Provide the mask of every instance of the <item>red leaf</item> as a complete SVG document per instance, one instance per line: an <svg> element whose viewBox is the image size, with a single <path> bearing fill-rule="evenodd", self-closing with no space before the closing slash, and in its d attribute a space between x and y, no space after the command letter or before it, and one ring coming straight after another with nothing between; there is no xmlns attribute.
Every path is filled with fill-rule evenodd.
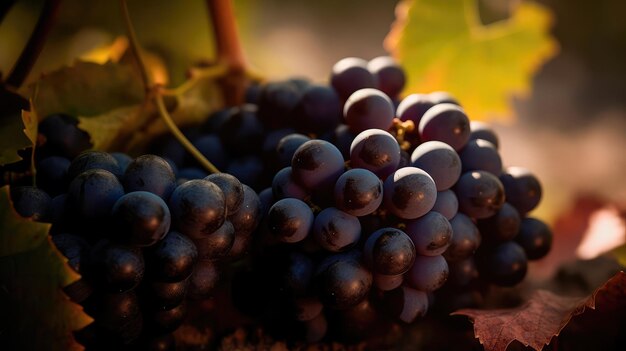
<svg viewBox="0 0 626 351"><path fill-rule="evenodd" d="M620 272L586 298L576 298L559 296L547 291L541 290L536 291L524 305L511 309L484 310L466 309L455 312L454 315L466 315L474 321L474 333L486 350L501 351L506 350L509 344L516 340L536 350L540 350L564 329L568 330L573 328L583 333L585 328L580 328L580 324L589 324L589 319L600 321L602 325L608 325L612 323L607 319L618 316L623 319L626 308L626 276L625 272Z"/></svg>

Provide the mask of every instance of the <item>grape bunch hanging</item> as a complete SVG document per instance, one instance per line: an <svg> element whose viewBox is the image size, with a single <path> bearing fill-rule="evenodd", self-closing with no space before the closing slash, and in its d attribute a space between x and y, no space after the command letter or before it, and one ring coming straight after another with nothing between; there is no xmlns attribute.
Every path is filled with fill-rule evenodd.
<svg viewBox="0 0 626 351"><path fill-rule="evenodd" d="M226 301L274 336L300 342L337 341L348 343L368 342L400 325L414 323L433 309L450 310L477 304L484 285L512 286L524 280L528 261L542 258L550 250L552 234L546 224L527 215L540 203L541 187L535 175L522 167L504 167L498 151L499 139L488 124L470 121L457 101L445 92L400 96L405 80L404 72L391 57L379 57L369 61L348 57L334 64L327 86L299 78L249 85L245 104L217 111L202 124L184 131L195 147L223 173L208 174L173 137L165 136L153 142L150 153L134 157L123 153L90 150L89 136L78 128L75 117L60 114L48 116L40 124L35 158L37 187L15 183L10 190L15 208L21 215L52 224L51 239L83 278L66 289L71 298L82 304L95 321L76 336L88 349L137 348L173 351L177 346L173 334L185 321L187 308L223 289L231 293Z"/></svg>

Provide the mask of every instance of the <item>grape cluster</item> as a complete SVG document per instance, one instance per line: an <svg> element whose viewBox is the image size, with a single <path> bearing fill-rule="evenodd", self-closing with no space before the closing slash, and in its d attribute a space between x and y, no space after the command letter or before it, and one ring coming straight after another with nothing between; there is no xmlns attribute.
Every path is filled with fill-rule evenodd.
<svg viewBox="0 0 626 351"><path fill-rule="evenodd" d="M37 186L12 186L12 197L16 209L21 215L52 224L50 232L57 248L68 260L70 266L82 275L82 279L65 288L68 295L75 301L80 303L95 322L77 333L77 339L89 349L119 349L174 350L176 346L172 333L184 322L189 302L211 297L220 279L222 267L240 255L260 219L260 202L256 192L230 174L218 173L188 181L176 175L169 163L159 156L148 154L133 158L125 154L82 150L89 147L89 137L77 128L73 118L63 115L53 115L41 122L40 137L43 141L37 151Z"/></svg>
<svg viewBox="0 0 626 351"><path fill-rule="evenodd" d="M535 175L520 167L504 167L498 151L499 138L487 124L470 120L458 102L444 91L398 97L405 84L405 73L390 56L368 60L345 58L334 64L328 86L297 78L249 86L245 104L217 111L200 126L184 131L195 147L223 173L209 174L170 136L155 141L150 154L132 158L124 153L81 152L90 146L88 137L69 116L57 115L46 118L40 126L42 144L37 149L37 187L13 187L14 206L22 215L52 223L53 241L84 279L70 287L70 293L97 321L80 335L84 344L139 344L156 349L174 348L171 333L184 321L186 301L203 299L212 294L223 269L229 268L230 303L268 331L287 339L315 342L323 339L375 343L397 334L400 325L415 322L435 307L454 308L471 305L488 284L512 286L524 279L528 261L542 258L550 250L552 235L546 223L528 216L541 199L541 186Z"/></svg>

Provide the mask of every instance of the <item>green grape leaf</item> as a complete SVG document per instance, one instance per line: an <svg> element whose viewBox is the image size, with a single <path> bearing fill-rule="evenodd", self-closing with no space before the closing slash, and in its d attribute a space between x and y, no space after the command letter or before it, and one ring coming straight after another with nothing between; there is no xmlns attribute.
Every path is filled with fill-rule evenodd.
<svg viewBox="0 0 626 351"><path fill-rule="evenodd" d="M508 19L484 25L480 22L477 0L405 0L399 4L396 13L397 19L385 41L385 46L407 71L406 93L423 93L440 90L453 94L463 106L469 117L473 119L511 119L510 99L514 96L522 96L529 92L532 74L547 60L557 52L557 43L547 34L553 19L551 13L543 6L526 0L519 3Z"/></svg>
<svg viewBox="0 0 626 351"><path fill-rule="evenodd" d="M82 346L75 341L71 332L82 328L92 322L91 318L85 314L80 306L72 302L64 293L61 288L79 279L80 276L67 265L67 260L58 251L48 235L49 224L38 223L26 218L22 218L14 211L10 199L8 185L0 188L0 308L0 343L4 349L25 350L81 350Z"/></svg>
<svg viewBox="0 0 626 351"><path fill-rule="evenodd" d="M32 122L29 119L28 130L28 136L23 132L25 126L24 122L20 117L22 110L28 106L28 101L19 95L9 90L2 86L0 89L0 165L3 165L19 161L22 159L17 153L17 151L32 146L36 137L36 121ZM33 127L35 131L35 139L30 139Z"/></svg>
<svg viewBox="0 0 626 351"><path fill-rule="evenodd" d="M151 140L156 136L167 132L167 128L164 122L160 119L154 103L142 104L114 109L97 116L89 117L79 116L79 127L89 133L92 137L95 149L106 150L122 150L126 151L141 150L147 141ZM223 106L222 95L214 77L201 77L193 78L173 91L173 95L167 95L163 98L172 118L179 127L198 124L205 120L213 112Z"/></svg>
<svg viewBox="0 0 626 351"><path fill-rule="evenodd" d="M36 108L40 119L55 113L64 113L75 116L95 116L119 107L133 105L142 101L144 94L144 89L140 78L135 67L131 65L126 65L110 62L103 64L88 62L77 61L71 66L67 66L53 72L45 74L34 84L28 87L22 94L33 97L33 104Z"/></svg>

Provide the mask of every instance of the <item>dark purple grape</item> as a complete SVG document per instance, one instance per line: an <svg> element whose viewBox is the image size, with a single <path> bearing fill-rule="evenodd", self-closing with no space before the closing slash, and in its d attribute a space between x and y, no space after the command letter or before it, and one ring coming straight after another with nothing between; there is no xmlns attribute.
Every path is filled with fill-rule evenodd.
<svg viewBox="0 0 626 351"><path fill-rule="evenodd" d="M339 340L351 343L359 343L371 336L373 332L377 331L380 327L380 322L382 318L376 305L370 299L366 298L356 305L343 310L327 310L326 313L332 313L330 321L336 322L331 325L333 333Z"/></svg>
<svg viewBox="0 0 626 351"><path fill-rule="evenodd" d="M432 209L432 211L438 212L442 214L449 220L453 218L457 214L458 210L458 200L453 190L445 190L437 192L437 198L435 203Z"/></svg>
<svg viewBox="0 0 626 351"><path fill-rule="evenodd" d="M95 280L111 292L123 292L136 288L143 278L145 267L144 259L141 250L137 248L133 248L102 242L93 248L90 257L89 277Z"/></svg>
<svg viewBox="0 0 626 351"><path fill-rule="evenodd" d="M288 126L291 119L292 114L301 98L301 93L297 85L290 81L281 81L279 82L271 82L264 85L261 88L258 105L258 115L261 121L266 125L274 127L283 127Z"/></svg>
<svg viewBox="0 0 626 351"><path fill-rule="evenodd" d="M307 204L300 200L293 198L286 198L278 201L271 207L268 213L268 227L271 234L279 241L290 243L294 243L303 240L309 233L313 225L314 217L313 213Z"/></svg>
<svg viewBox="0 0 626 351"><path fill-rule="evenodd" d="M339 124L336 128L322 135L322 136L319 138L330 142L334 145L339 149L344 159L346 160L350 159L350 147L352 142L356 136L356 134L352 132L346 124Z"/></svg>
<svg viewBox="0 0 626 351"><path fill-rule="evenodd" d="M335 146L328 142L316 139L305 142L294 153L292 161L292 173L297 182L301 184L308 189L322 190L325 187L334 185L337 179L344 171L344 159L340 152Z"/></svg>
<svg viewBox="0 0 626 351"><path fill-rule="evenodd" d="M122 152L112 152L111 155L117 162L119 167L122 174L124 174L128 166L133 160L133 158L127 154Z"/></svg>
<svg viewBox="0 0 626 351"><path fill-rule="evenodd" d="M437 187L438 191L446 190L452 187L457 181L461 175L462 165L461 160L455 150L449 145L439 141L428 141L417 146L411 155L411 166L422 169L428 173L433 179Z"/></svg>
<svg viewBox="0 0 626 351"><path fill-rule="evenodd" d="M462 108L456 105L448 103L442 103L434 106L427 111L419 122L419 133L421 141L430 141L434 140L441 141L451 146L454 150L458 151L462 149L469 140L470 131L469 120Z"/></svg>
<svg viewBox="0 0 626 351"><path fill-rule="evenodd" d="M213 260L222 258L227 256L235 241L235 230L230 221L226 220L223 225L214 232L203 238L193 239L198 252L198 256L200 260Z"/></svg>
<svg viewBox="0 0 626 351"><path fill-rule="evenodd" d="M540 202L542 194L542 189L539 181L531 172L524 168L520 167L508 167L505 172L500 175L500 181L502 182L506 196L506 200L518 210L522 216L534 209Z"/></svg>
<svg viewBox="0 0 626 351"><path fill-rule="evenodd" d="M404 87L406 80L404 71L394 58L389 56L379 56L369 61L367 66L369 71L377 78L378 84L378 89L382 91L392 99L397 97Z"/></svg>
<svg viewBox="0 0 626 351"><path fill-rule="evenodd" d="M401 156L401 149L396 139L389 133L383 130L377 129L369 129L359 133L353 141L350 148L350 166L354 168L363 168L371 171L382 179L384 179L390 174L398 168Z"/></svg>
<svg viewBox="0 0 626 351"><path fill-rule="evenodd" d="M515 241L523 248L526 255L529 260L537 260L546 256L551 249L553 236L549 227L543 222L537 219L528 217L530 218L524 218L521 222L519 233L515 238Z"/></svg>
<svg viewBox="0 0 626 351"><path fill-rule="evenodd" d="M89 134L77 128L78 120L70 116L62 114L55 114L46 117L38 124L38 133L43 136L43 143L38 149L38 153L42 153L48 155L56 155L72 159L84 150L89 149L91 146Z"/></svg>
<svg viewBox="0 0 626 351"><path fill-rule="evenodd" d="M256 106L252 105L244 105L231 109L229 116L221 125L217 133L222 143L229 152L236 156L240 156L247 155L258 152L261 148L263 140L264 128L257 116Z"/></svg>
<svg viewBox="0 0 626 351"><path fill-rule="evenodd" d="M220 188L216 184L203 180L191 180L178 186L172 194L169 200L169 204L174 228L191 238L201 238L210 234L222 225L226 218L226 205L224 195Z"/></svg>
<svg viewBox="0 0 626 351"><path fill-rule="evenodd" d="M353 57L347 57L349 58L344 58L333 65L330 81L331 85L335 89L342 100L347 100L350 95L356 91L363 88L373 88L377 87L376 77L367 69L368 62L362 59Z"/></svg>
<svg viewBox="0 0 626 351"><path fill-rule="evenodd" d="M406 167L400 169L389 175L385 181L383 190L385 207L391 212L399 217L406 219L412 219L420 217L429 212L435 204L437 192L436 186L431 176L423 170L413 167Z"/></svg>
<svg viewBox="0 0 626 351"><path fill-rule="evenodd" d="M151 308L167 310L175 307L181 304L184 300L186 296L188 284L188 280L184 280L177 282L169 282L153 281L144 283L144 288L142 292L143 301L147 301Z"/></svg>
<svg viewBox="0 0 626 351"><path fill-rule="evenodd" d="M450 262L457 262L471 257L481 244L481 236L479 231L472 219L461 213L459 213L449 221L453 232L450 245L443 255Z"/></svg>
<svg viewBox="0 0 626 351"><path fill-rule="evenodd" d="M254 155L250 155L240 158L231 160L225 172L234 175L241 183L250 185L256 187L262 176L265 167L261 158Z"/></svg>
<svg viewBox="0 0 626 351"><path fill-rule="evenodd" d="M493 144L497 150L499 146L499 140L495 132L490 125L484 122L478 121L470 121L470 127L471 131L470 136L470 140L475 140L480 139L485 140Z"/></svg>
<svg viewBox="0 0 626 351"><path fill-rule="evenodd" d="M345 309L356 305L365 299L372 285L372 275L359 261L348 254L339 254L339 256L331 256L319 265L314 281L320 300L328 307L335 309Z"/></svg>
<svg viewBox="0 0 626 351"><path fill-rule="evenodd" d="M308 296L296 298L294 303L295 313L296 320L301 321L308 321L313 319L321 313L323 309L323 305L319 299L315 297Z"/></svg>
<svg viewBox="0 0 626 351"><path fill-rule="evenodd" d="M418 318L423 316L427 313L429 305L429 300L426 292L416 290L406 286L403 286L387 292L383 295L383 304L388 313L406 323L411 323Z"/></svg>
<svg viewBox="0 0 626 351"><path fill-rule="evenodd" d="M363 250L365 260L371 268L373 272L386 275L393 275L402 274L410 269L415 258L415 247L412 241L406 233L396 228L387 227L379 229L370 235L365 243Z"/></svg>
<svg viewBox="0 0 626 351"><path fill-rule="evenodd" d="M478 221L478 226L482 235L486 242L495 243L512 240L519 232L521 220L519 213L513 206L505 202L498 212L492 216Z"/></svg>
<svg viewBox="0 0 626 351"><path fill-rule="evenodd" d="M398 288L403 283L404 279L404 274L391 275L375 274L373 276L374 287L375 285L378 290L385 291L389 291Z"/></svg>
<svg viewBox="0 0 626 351"><path fill-rule="evenodd" d="M502 171L502 162L498 151L494 145L488 141L480 139L475 139L470 141L459 151L459 156L461 160L463 168L463 172L478 170L486 171L498 176Z"/></svg>
<svg viewBox="0 0 626 351"><path fill-rule="evenodd" d="M118 241L127 245L144 247L153 245L164 237L169 231L171 223L171 217L169 209L164 200L155 194L145 191L134 191L124 195L117 200L112 209L111 215L116 230L113 236Z"/></svg>
<svg viewBox="0 0 626 351"><path fill-rule="evenodd" d="M227 214L229 215L238 211L243 201L243 185L237 178L232 175L225 173L216 173L203 178L217 185L221 189L226 201Z"/></svg>
<svg viewBox="0 0 626 351"><path fill-rule="evenodd" d="M419 218L407 221L405 231L415 245L415 249L417 254L425 256L432 256L441 255L450 245L453 233L450 222L440 213L432 211Z"/></svg>
<svg viewBox="0 0 626 351"><path fill-rule="evenodd" d="M499 179L491 173L483 171L470 171L461 176L454 189L459 202L459 211L471 217L478 219L488 218L496 214L504 204L505 198L505 194L503 186Z"/></svg>
<svg viewBox="0 0 626 351"><path fill-rule="evenodd" d="M271 206L276 200L273 195L273 191L271 187L269 187L264 189L258 193L258 197L261 205L261 216L265 216L269 210Z"/></svg>
<svg viewBox="0 0 626 351"><path fill-rule="evenodd" d="M383 200L383 183L375 174L368 170L355 168L347 171L340 176L337 181L334 188L334 192L335 206L345 212L355 216L364 216L374 212L379 207Z"/></svg>
<svg viewBox="0 0 626 351"><path fill-rule="evenodd" d="M448 264L442 255L434 256L423 256L417 255L414 263L411 268L407 273L406 280L409 286L418 290L425 292L433 291L438 289L445 284L449 274Z"/></svg>
<svg viewBox="0 0 626 351"><path fill-rule="evenodd" d="M184 302L173 308L165 310L161 309L152 310L146 313L145 321L149 326L150 329L158 333L167 333L172 332L178 328L183 322L187 314L187 307L185 302Z"/></svg>
<svg viewBox="0 0 626 351"><path fill-rule="evenodd" d="M264 284L267 284L266 289L272 297L281 298L291 298L295 296L304 296L309 293L314 270L314 263L307 255L296 251L291 251L287 250L283 247L279 247L265 253L261 258L257 264L259 273Z"/></svg>
<svg viewBox="0 0 626 351"><path fill-rule="evenodd" d="M480 275L484 277L491 283L502 286L513 286L522 281L526 274L527 270L527 257L522 247L518 244L512 241L508 241L494 247L490 247L477 255L477 259Z"/></svg>
<svg viewBox="0 0 626 351"><path fill-rule="evenodd" d="M129 164L122 178L122 183L126 192L128 193L136 191L145 191L153 193L165 200L167 200L176 186L176 179L173 170L167 161L159 156L147 154L138 157Z"/></svg>
<svg viewBox="0 0 626 351"><path fill-rule="evenodd" d="M68 169L68 180L72 180L85 171L97 169L105 170L110 172L119 178L123 175L118 164L114 157L108 153L100 151L85 151L73 159Z"/></svg>
<svg viewBox="0 0 626 351"><path fill-rule="evenodd" d="M302 134L293 133L287 135L280 139L276 147L275 151L277 155L278 159L278 163L280 168L291 166L291 162L294 154L297 149L303 144L312 139Z"/></svg>
<svg viewBox="0 0 626 351"><path fill-rule="evenodd" d="M332 252L337 252L344 251L352 247L358 242L361 235L361 228L359 220L354 216L333 207L330 207L323 210L316 216L313 224L312 233L313 237L320 246L325 249Z"/></svg>
<svg viewBox="0 0 626 351"><path fill-rule="evenodd" d="M327 86L311 85L304 90L300 100L295 110L295 124L297 129L305 133L320 133L334 128L341 122L342 116L342 105L339 97L335 90Z"/></svg>
<svg viewBox="0 0 626 351"><path fill-rule="evenodd" d="M401 121L412 121L414 124L416 129L414 133L417 133L417 129L420 121L423 116L427 110L434 106L434 103L427 94L410 94L403 99L398 106L396 114Z"/></svg>
<svg viewBox="0 0 626 351"><path fill-rule="evenodd" d="M114 174L108 171L100 169L92 169L82 173L72 180L69 187L67 200L69 205L76 211L79 216L86 220L101 220L109 216L112 208L116 201L124 195L124 190L122 185Z"/></svg>
<svg viewBox="0 0 626 351"><path fill-rule="evenodd" d="M302 136L302 134L296 133L295 129L287 127L268 131L264 138L262 148L262 154L264 159L267 162L271 163L273 168L282 168L276 165L281 162L276 158L277 148L281 139L289 135L293 135ZM292 154L285 160L285 165L290 165ZM311 139L305 136L307 141ZM297 149L297 145L293 150Z"/></svg>
<svg viewBox="0 0 626 351"><path fill-rule="evenodd" d="M153 280L168 282L178 282L184 280L190 276L193 270L198 257L198 252L196 247L190 239L183 235L177 232L171 232L166 235L164 239L157 244L146 251L146 258L148 262L148 270Z"/></svg>
<svg viewBox="0 0 626 351"><path fill-rule="evenodd" d="M477 268L473 256L461 261L449 263L449 270L450 272L447 284L456 287L461 287L469 285L473 281L477 279L479 275L478 269Z"/></svg>
<svg viewBox="0 0 626 351"><path fill-rule="evenodd" d="M248 235L256 229L260 221L262 215L261 208L261 202L258 195L252 188L245 184L243 184L243 200L238 211L233 214L229 214L228 219L234 227L236 233L239 233Z"/></svg>
<svg viewBox="0 0 626 351"><path fill-rule="evenodd" d="M34 186L13 186L10 190L11 199L13 203L13 207L20 216L30 218L35 221L44 222L48 222L51 218L52 210L51 206L52 200L46 192Z"/></svg>
<svg viewBox="0 0 626 351"><path fill-rule="evenodd" d="M279 200L285 198L296 198L302 200L306 200L310 198L310 193L298 183L294 179L291 166L282 169L275 174L272 183L272 195L275 200Z"/></svg>
<svg viewBox="0 0 626 351"><path fill-rule="evenodd" d="M71 161L66 158L58 156L50 156L39 161L36 168L37 170L36 178L37 182L37 186L46 192L51 196L55 196L65 192L69 183L68 181L67 174Z"/></svg>
<svg viewBox="0 0 626 351"><path fill-rule="evenodd" d="M211 162L217 169L223 169L227 168L229 156L219 137L215 134L206 134L193 141L193 144L203 156ZM188 164L198 167L199 165L196 159L189 154L186 157ZM200 179L204 177L197 177L195 178L187 178L190 179Z"/></svg>
<svg viewBox="0 0 626 351"><path fill-rule="evenodd" d="M343 114L345 122L353 132L358 133L368 129L377 129L386 130L390 128L395 114L394 106L389 97L382 92L376 89L367 88L358 90L351 94L344 105Z"/></svg>
<svg viewBox="0 0 626 351"><path fill-rule="evenodd" d="M215 290L220 280L220 271L214 261L199 261L195 266L192 274L189 280L187 295L190 299L197 300L202 300L211 296Z"/></svg>
<svg viewBox="0 0 626 351"><path fill-rule="evenodd" d="M111 339L124 344L128 344L137 339L140 335L142 329L143 321L138 298L134 290L121 293L116 293L112 294L108 293L103 294L97 299L94 316L96 321L95 323L100 331L104 331L107 338L107 342L111 342Z"/></svg>

